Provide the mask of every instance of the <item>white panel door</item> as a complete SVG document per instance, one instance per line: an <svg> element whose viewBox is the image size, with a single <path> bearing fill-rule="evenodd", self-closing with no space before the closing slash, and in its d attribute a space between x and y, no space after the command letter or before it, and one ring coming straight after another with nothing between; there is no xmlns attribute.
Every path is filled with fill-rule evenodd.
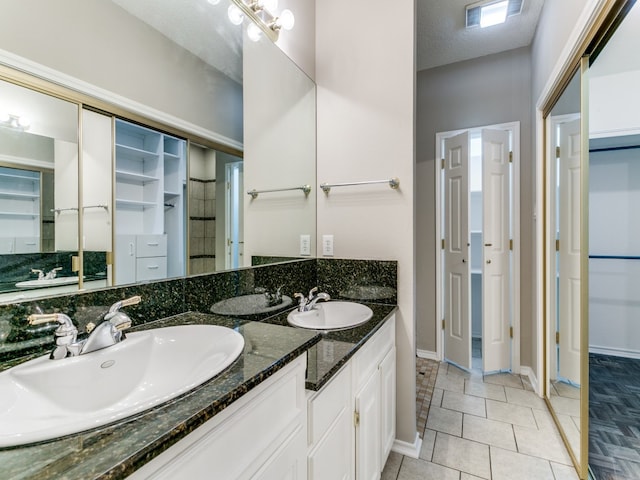
<svg viewBox="0 0 640 480"><path fill-rule="evenodd" d="M469 212L469 136L467 131L454 137L445 140L444 184L444 281L445 359L467 369L471 369L471 320L470 311Z"/></svg>
<svg viewBox="0 0 640 480"><path fill-rule="evenodd" d="M560 357L558 372L561 378L567 379L576 384L580 384L580 307L581 303L580 252L580 231L581 177L580 168L581 146L580 119L561 124L559 128L560 145L559 168L559 188L560 192L559 205L559 286L558 297L559 305Z"/></svg>
<svg viewBox="0 0 640 480"><path fill-rule="evenodd" d="M483 316L482 347L483 371L487 372L510 369L510 351L511 345L509 332L510 326L510 178L509 151L509 135L507 131L484 129L482 133L483 193L483 237L482 302Z"/></svg>

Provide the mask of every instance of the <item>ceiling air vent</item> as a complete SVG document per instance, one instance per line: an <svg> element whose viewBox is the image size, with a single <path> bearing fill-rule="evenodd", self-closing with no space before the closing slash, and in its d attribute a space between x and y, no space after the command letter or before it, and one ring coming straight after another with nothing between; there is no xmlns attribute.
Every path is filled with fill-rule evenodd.
<svg viewBox="0 0 640 480"><path fill-rule="evenodd" d="M486 27L502 23L510 16L521 14L523 0L485 0L471 4L466 7L466 27Z"/></svg>

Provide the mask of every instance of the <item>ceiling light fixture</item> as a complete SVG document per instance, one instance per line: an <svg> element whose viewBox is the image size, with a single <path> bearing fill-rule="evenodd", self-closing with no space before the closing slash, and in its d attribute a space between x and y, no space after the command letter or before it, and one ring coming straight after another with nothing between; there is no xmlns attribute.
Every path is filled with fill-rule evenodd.
<svg viewBox="0 0 640 480"><path fill-rule="evenodd" d="M0 112L0 127L8 128L14 130L21 131L25 131L29 129L30 125L30 121L27 117L16 115L10 114L6 112Z"/></svg>
<svg viewBox="0 0 640 480"><path fill-rule="evenodd" d="M505 22L507 18L521 13L522 9L523 0L484 0L466 6L466 28L477 27L485 28L491 26L500 24Z"/></svg>
<svg viewBox="0 0 640 480"><path fill-rule="evenodd" d="M228 10L228 14L231 22L239 26L246 17L252 20L257 29L254 27L248 28L247 33L252 40L257 41L260 37L260 31L264 32L272 41L277 41L280 30L289 30L293 28L295 21L293 13L289 10L285 9L278 16L272 12L277 8L278 0L231 0L231 4Z"/></svg>

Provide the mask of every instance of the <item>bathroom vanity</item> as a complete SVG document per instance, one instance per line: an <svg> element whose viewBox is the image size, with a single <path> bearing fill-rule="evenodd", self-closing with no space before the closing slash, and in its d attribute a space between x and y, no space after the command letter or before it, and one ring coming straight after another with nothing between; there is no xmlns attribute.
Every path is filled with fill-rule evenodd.
<svg viewBox="0 0 640 480"><path fill-rule="evenodd" d="M325 469L339 462L338 470L351 473L348 478L378 478L395 434L395 379L394 314L396 307L392 305L370 304L374 314L371 320L355 328L320 335L316 331L284 326L286 312L273 318L267 323L189 312L137 327L143 329L184 324L213 324L233 328L243 335L245 342L244 352L227 370L183 396L127 420L90 431L39 444L0 450L0 477L16 479L36 478L101 479L122 478L176 478L177 472L190 478L325 478Z"/></svg>

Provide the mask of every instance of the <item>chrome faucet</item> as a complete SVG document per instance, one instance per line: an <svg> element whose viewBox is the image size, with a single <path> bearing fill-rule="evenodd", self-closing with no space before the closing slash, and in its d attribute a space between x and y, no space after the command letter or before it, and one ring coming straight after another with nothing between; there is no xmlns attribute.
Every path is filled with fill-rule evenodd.
<svg viewBox="0 0 640 480"><path fill-rule="evenodd" d="M56 346L49 356L54 360L88 353L114 345L125 339L124 330L131 326L131 320L126 313L119 310L124 306L133 305L141 302L141 297L135 296L128 299L117 302L111 306L101 323L97 325L91 323L87 324L86 330L89 335L86 339L77 340L78 330L68 316L62 313L44 314L33 314L28 317L29 325L36 325L56 321L61 325L54 332Z"/></svg>
<svg viewBox="0 0 640 480"><path fill-rule="evenodd" d="M63 269L61 268L63 267L56 267L51 270L45 274L43 270L37 269L31 269L31 273L37 274L38 276L38 280L48 280L56 278L57 272Z"/></svg>
<svg viewBox="0 0 640 480"><path fill-rule="evenodd" d="M298 311L302 312L312 310L317 302L321 300L327 301L331 300L329 294L322 292L318 293L318 287L313 287L306 298L303 293L295 293L293 297L298 298L299 303L298 307Z"/></svg>

